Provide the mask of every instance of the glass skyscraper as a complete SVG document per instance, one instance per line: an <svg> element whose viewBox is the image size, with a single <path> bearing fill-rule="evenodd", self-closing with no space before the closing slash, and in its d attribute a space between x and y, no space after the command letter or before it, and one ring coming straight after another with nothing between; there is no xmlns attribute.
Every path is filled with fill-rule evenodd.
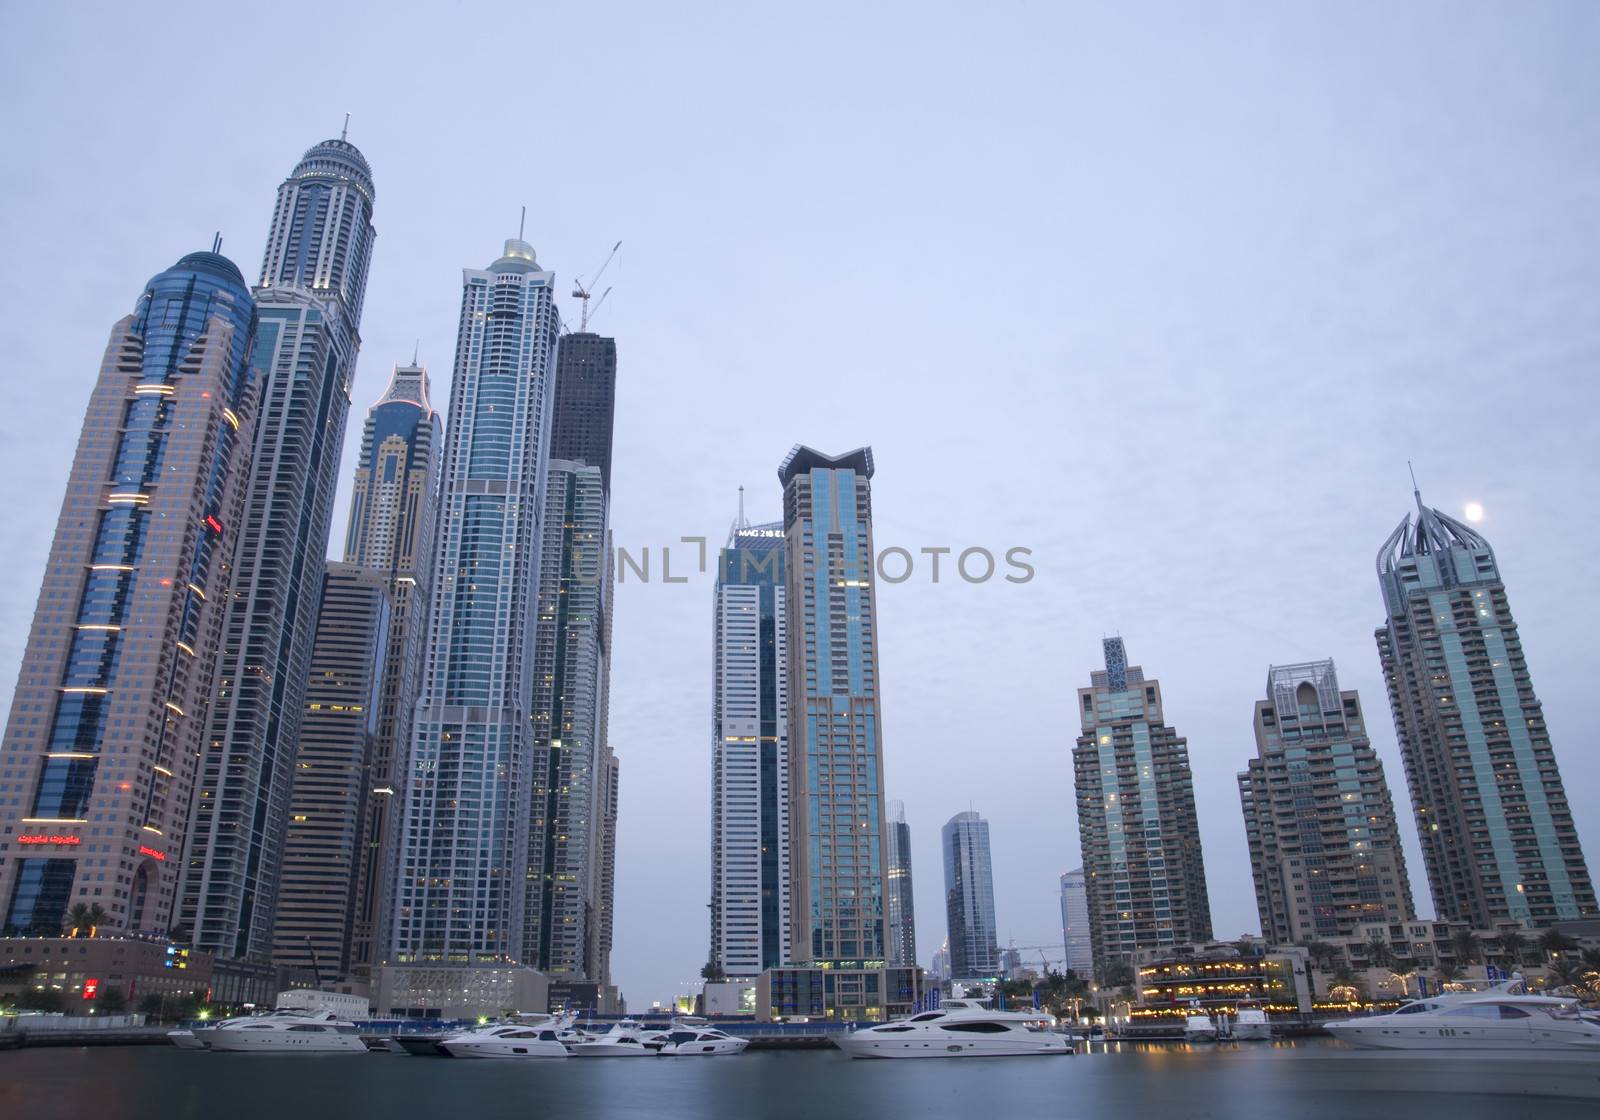
<svg viewBox="0 0 1600 1120"><path fill-rule="evenodd" d="M1392 802L1382 765L1367 737L1358 693L1340 690L1331 659L1310 663L1270 667L1266 699L1255 704L1254 725L1258 752L1238 778L1263 936L1270 945L1286 945L1356 936L1364 923L1413 920L1412 898Z"/></svg>
<svg viewBox="0 0 1600 1120"><path fill-rule="evenodd" d="M1091 687L1078 690L1081 733L1073 752L1075 786L1094 961L1103 968L1114 960L1130 960L1137 950L1208 941L1213 934L1186 740L1165 724L1159 682L1145 677L1140 667L1128 665L1121 637L1103 641L1105 669L1091 672Z"/></svg>
<svg viewBox="0 0 1600 1120"><path fill-rule="evenodd" d="M1387 618L1376 634L1435 907L1439 918L1485 928L1509 919L1541 925L1596 913L1596 897L1494 552L1481 533L1423 504L1416 493L1417 514L1403 519L1378 552L1377 568Z"/></svg>
<svg viewBox="0 0 1600 1120"><path fill-rule="evenodd" d="M905 818L904 802L889 801L887 815L888 877L889 963L898 966L913 967L917 964L912 860L910 844L910 830Z"/></svg>
<svg viewBox="0 0 1600 1120"><path fill-rule="evenodd" d="M610 494L616 382L618 366L615 339L587 332L565 334L559 342L558 371L550 452L551 458L585 463L599 469L604 490Z"/></svg>
<svg viewBox="0 0 1600 1120"><path fill-rule="evenodd" d="M236 265L214 252L192 253L149 281L133 313L114 325L84 420L0 752L0 915L5 933L58 934L69 906L102 906L111 930L162 933L172 928L177 885L230 580L229 549L240 524L259 387L249 361L257 323L255 303Z"/></svg>
<svg viewBox="0 0 1600 1120"><path fill-rule="evenodd" d="M941 834L944 867L947 925L951 975L958 980L996 977L1000 967L995 914L990 844L988 823L975 811L957 813L943 827Z"/></svg>
<svg viewBox="0 0 1600 1120"><path fill-rule="evenodd" d="M710 958L730 978L749 978L789 962L790 902L787 639L785 621L783 525L736 525L720 555L713 616L713 692L711 945Z"/></svg>
<svg viewBox="0 0 1600 1120"><path fill-rule="evenodd" d="M553 301L554 274L540 268L531 245L514 238L486 269L465 271L440 498L429 636L411 743L409 777L399 849L391 960L398 963L478 966L520 962L524 947L524 910L528 865L530 785L535 729L535 643L544 533L543 514L559 316Z"/></svg>
<svg viewBox="0 0 1600 1120"><path fill-rule="evenodd" d="M1060 878L1060 900L1066 968L1086 980L1094 976L1094 958L1089 930L1088 905L1084 868L1063 873Z"/></svg>
<svg viewBox="0 0 1600 1120"><path fill-rule="evenodd" d="M181 921L192 929L195 947L230 957L265 960L270 954L293 763L302 718L323 568L359 336L358 331L373 241L373 182L367 161L354 146L339 138L312 147L280 187L255 297L260 316L252 362L264 378L244 516L235 536L233 586L227 605L222 654L207 725L180 907Z"/></svg>

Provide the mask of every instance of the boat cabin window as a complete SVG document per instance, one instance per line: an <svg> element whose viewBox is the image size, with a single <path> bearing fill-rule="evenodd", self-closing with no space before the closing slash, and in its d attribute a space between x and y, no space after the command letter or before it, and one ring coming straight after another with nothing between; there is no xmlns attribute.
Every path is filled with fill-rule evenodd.
<svg viewBox="0 0 1600 1120"><path fill-rule="evenodd" d="M552 1030L544 1030L537 1035L538 1039L544 1041L558 1041L558 1035Z"/></svg>
<svg viewBox="0 0 1600 1120"><path fill-rule="evenodd" d="M907 1025L895 1025L876 1028L875 1033L895 1033L910 1032L916 1029Z"/></svg>
<svg viewBox="0 0 1600 1120"><path fill-rule="evenodd" d="M295 1024L287 1028L289 1032L321 1032L325 1030L321 1025L313 1024Z"/></svg>
<svg viewBox="0 0 1600 1120"><path fill-rule="evenodd" d="M1497 1019L1501 1017L1498 1008L1491 1004L1473 1004L1447 1011L1444 1014L1453 1018Z"/></svg>
<svg viewBox="0 0 1600 1120"><path fill-rule="evenodd" d="M1006 1024L994 1022L960 1022L944 1024L942 1029L954 1032L991 1034L998 1033L1006 1033L1009 1029Z"/></svg>
<svg viewBox="0 0 1600 1120"><path fill-rule="evenodd" d="M925 1022L943 1018L943 1012L932 1012L916 1016L908 1021L915 1023L918 1022Z"/></svg>
<svg viewBox="0 0 1600 1120"><path fill-rule="evenodd" d="M1509 1005L1498 1005L1499 1018L1503 1020L1510 1019L1523 1019L1531 1017L1528 1012L1520 1008Z"/></svg>
<svg viewBox="0 0 1600 1120"><path fill-rule="evenodd" d="M1419 1002L1405 1005L1399 1008L1394 1014L1399 1015L1413 1014L1433 1010L1433 1005Z"/></svg>
<svg viewBox="0 0 1600 1120"><path fill-rule="evenodd" d="M692 1032L682 1031L676 1031L668 1034L668 1041L675 1043L693 1041L696 1035Z"/></svg>
<svg viewBox="0 0 1600 1120"><path fill-rule="evenodd" d="M342 1025L334 1028L338 1033L350 1035L357 1035L360 1033L358 1028L353 1025Z"/></svg>

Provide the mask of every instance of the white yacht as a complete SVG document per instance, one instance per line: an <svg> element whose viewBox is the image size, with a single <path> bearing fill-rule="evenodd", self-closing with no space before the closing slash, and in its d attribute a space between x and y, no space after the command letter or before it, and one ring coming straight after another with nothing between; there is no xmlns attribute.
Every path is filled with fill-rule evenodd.
<svg viewBox="0 0 1600 1120"><path fill-rule="evenodd" d="M607 1033L591 1040L573 1043L571 1053L577 1057L643 1057L654 1056L661 1043L661 1032L647 1030L637 1021L624 1019L615 1023Z"/></svg>
<svg viewBox="0 0 1600 1120"><path fill-rule="evenodd" d="M440 1040L436 1045L451 1057L466 1058L539 1059L564 1059L569 1055L554 1022L531 1024L513 1022L495 1024L475 1029Z"/></svg>
<svg viewBox="0 0 1600 1120"><path fill-rule="evenodd" d="M1600 1014L1583 1009L1575 998L1523 993L1520 975L1490 990L1443 994L1405 1004L1395 1012L1324 1023L1323 1027L1335 1037L1359 1048L1418 1050L1446 1052L1539 1052L1543 1055L1558 1052L1600 1054Z"/></svg>
<svg viewBox="0 0 1600 1120"><path fill-rule="evenodd" d="M733 1036L713 1027L696 1023L675 1022L665 1036L665 1041L658 1051L662 1056L712 1056L738 1054L744 1051L750 1043L747 1039Z"/></svg>
<svg viewBox="0 0 1600 1120"><path fill-rule="evenodd" d="M1183 1035L1186 1042L1214 1042L1218 1040L1219 1034L1218 1026L1209 1015L1202 1012L1193 1012L1186 1016Z"/></svg>
<svg viewBox="0 0 1600 1120"><path fill-rule="evenodd" d="M1236 1018L1232 1026L1232 1038L1238 1041L1253 1041L1272 1040L1272 1029L1265 1010L1261 1008L1249 1007L1240 1007L1237 1012Z"/></svg>
<svg viewBox="0 0 1600 1120"><path fill-rule="evenodd" d="M220 1052L331 1053L366 1053L367 1047L353 1023L339 1019L331 1012L276 1011L267 1015L227 1020L204 1032L203 1042L212 1050Z"/></svg>
<svg viewBox="0 0 1600 1120"><path fill-rule="evenodd" d="M947 999L940 1008L880 1026L859 1029L837 1040L837 1045L853 1058L907 1058L1004 1056L1066 1054L1073 1052L1067 1039L1047 1028L1041 1013L994 1011L976 999Z"/></svg>

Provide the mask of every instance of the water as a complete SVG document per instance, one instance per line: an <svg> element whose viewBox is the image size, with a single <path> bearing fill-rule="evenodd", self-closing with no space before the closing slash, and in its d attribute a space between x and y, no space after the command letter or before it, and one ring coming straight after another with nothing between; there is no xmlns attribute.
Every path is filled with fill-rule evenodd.
<svg viewBox="0 0 1600 1120"><path fill-rule="evenodd" d="M1326 1045L1156 1048L1055 1058L854 1062L837 1051L757 1052L721 1059L570 1060L549 1062L468 1061L383 1054L349 1056L212 1054L162 1047L42 1048L0 1053L0 1116L7 1120L150 1120L201 1116L221 1120L300 1120L428 1117L432 1120L585 1120L589 1118L780 1120L882 1118L886 1120L1016 1120L1025 1116L1060 1120L1324 1120L1478 1120L1558 1120L1600 1117L1597 1101L1484 1095L1472 1079L1481 1061L1443 1076L1422 1072L1414 1060L1394 1062ZM1600 1073L1591 1060L1581 1076Z"/></svg>

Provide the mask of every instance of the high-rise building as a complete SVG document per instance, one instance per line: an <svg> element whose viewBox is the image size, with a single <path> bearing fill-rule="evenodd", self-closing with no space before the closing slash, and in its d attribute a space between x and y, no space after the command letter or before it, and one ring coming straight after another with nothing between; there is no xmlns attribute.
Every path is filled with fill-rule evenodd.
<svg viewBox="0 0 1600 1120"><path fill-rule="evenodd" d="M589 332L565 334L559 342L558 371L550 452L551 458L582 462L599 468L604 491L610 494L617 360L616 340Z"/></svg>
<svg viewBox="0 0 1600 1120"><path fill-rule="evenodd" d="M608 651L605 590L607 499L599 466L552 458L548 470L533 671L533 741L522 961L560 980L593 979L598 931L597 876L602 855L607 767L603 738L602 701Z"/></svg>
<svg viewBox="0 0 1600 1120"><path fill-rule="evenodd" d="M943 827L941 834L944 868L947 923L951 975L959 980L996 977L1000 966L996 924L988 822L974 811L957 813Z"/></svg>
<svg viewBox="0 0 1600 1120"><path fill-rule="evenodd" d="M343 561L385 575L392 608L378 703L376 731L361 773L366 783L365 811L358 859L349 962L356 972L367 972L387 955L382 941L391 927L397 820L409 777L411 719L420 684L430 599L442 428L439 416L430 405L428 371L414 363L395 367L383 395L368 409L355 477Z"/></svg>
<svg viewBox="0 0 1600 1120"><path fill-rule="evenodd" d="M784 585L784 537L781 523L750 526L741 515L719 556L713 615L713 669L711 961L730 978L753 978L765 970L788 963L790 885L787 696L788 691Z"/></svg>
<svg viewBox="0 0 1600 1120"><path fill-rule="evenodd" d="M294 760L290 808L274 934L273 959L276 964L313 970L327 979L347 977L353 966L354 928L360 902L368 802L374 798L370 771L377 744L387 646L392 634L390 581L388 573L351 564L328 563L322 591L300 738Z"/></svg>
<svg viewBox="0 0 1600 1120"><path fill-rule="evenodd" d="M1092 952L1096 965L1103 968L1115 960L1129 961L1138 949L1210 941L1212 926L1186 741L1164 722L1159 682L1145 677L1140 667L1128 665L1121 637L1104 639L1105 669L1091 672L1091 687L1078 690L1081 731L1073 753L1076 798L1087 891Z"/></svg>
<svg viewBox="0 0 1600 1120"><path fill-rule="evenodd" d="M1332 660L1270 667L1265 700L1256 702L1254 720L1257 755L1238 776L1263 937L1271 945L1303 944L1309 941L1352 937L1364 923L1410 921L1415 915L1392 802L1381 762L1366 736L1362 710L1356 691L1340 691Z"/></svg>
<svg viewBox="0 0 1600 1120"><path fill-rule="evenodd" d="M1416 493L1417 515L1405 517L1381 548L1376 561L1387 619L1376 635L1437 917L1485 928L1506 920L1546 923L1596 914L1596 897L1494 552L1481 533L1425 505Z"/></svg>
<svg viewBox="0 0 1600 1120"><path fill-rule="evenodd" d="M116 930L166 932L173 924L176 889L230 581L229 547L240 523L259 386L249 360L257 321L254 301L234 263L212 251L190 254L149 281L133 313L115 324L85 416L0 752L0 917L5 931L57 935L70 906L99 904Z"/></svg>
<svg viewBox="0 0 1600 1120"><path fill-rule="evenodd" d="M841 1018L870 1018L910 1010L920 994L917 969L887 967L887 876L874 564L870 486L874 462L869 447L834 457L797 444L777 470L784 493L785 605L787 636L791 882L791 956L799 968L764 972L756 1003L786 1014L824 1013Z"/></svg>
<svg viewBox="0 0 1600 1120"><path fill-rule="evenodd" d="M513 238L488 269L464 271L462 307L443 464L426 655L411 740L409 777L399 847L390 959L398 965L454 966L463 972L453 986L483 991L478 969L521 962L529 839L529 795L535 727L535 642L544 539L543 510L559 316L553 301L554 274L540 268L531 245ZM384 978L385 987L422 989L439 981ZM410 997L400 991L390 1002L411 1007Z"/></svg>
<svg viewBox="0 0 1600 1120"><path fill-rule="evenodd" d="M1094 960L1089 928L1089 913L1084 868L1062 873L1060 880L1060 898L1065 956L1065 968L1085 979L1094 976Z"/></svg>
<svg viewBox="0 0 1600 1120"><path fill-rule="evenodd" d="M902 801L894 800L888 803L886 840L888 847L888 902L889 930L888 963L894 966L915 967L917 963L915 929L915 917L910 833Z"/></svg>
<svg viewBox="0 0 1600 1120"><path fill-rule="evenodd" d="M300 733L319 594L359 336L359 324L373 242L373 182L367 161L354 146L339 138L312 147L280 187L256 295L259 321L252 363L264 377L247 497L233 552L234 573L185 863L180 913L198 948L237 958L265 959L270 953L294 756Z"/></svg>

